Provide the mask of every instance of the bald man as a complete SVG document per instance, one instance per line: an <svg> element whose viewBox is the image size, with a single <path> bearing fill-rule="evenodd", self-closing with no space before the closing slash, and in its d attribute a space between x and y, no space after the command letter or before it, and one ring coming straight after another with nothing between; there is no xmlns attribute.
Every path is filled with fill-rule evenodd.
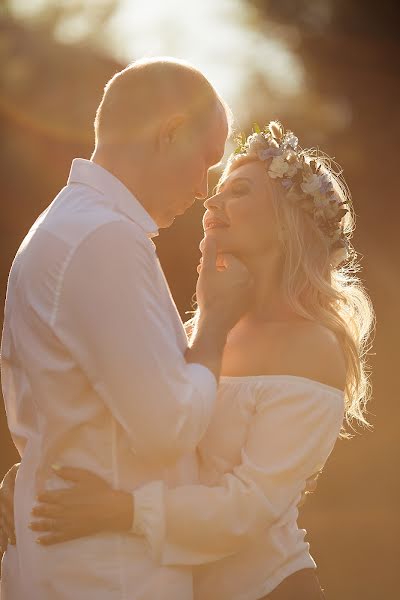
<svg viewBox="0 0 400 600"><path fill-rule="evenodd" d="M195 449L207 427L214 405L222 352L228 332L245 310L249 287L247 270L235 259L224 273L216 270L216 248L206 245L197 290L201 316L190 346L155 253L152 238L192 204L195 198L206 198L208 170L222 159L229 128L229 110L205 77L192 66L170 59L140 60L114 76L107 85L95 119L95 147L91 160L74 159L67 184L33 225L17 253L9 278L2 345L2 382L10 432L22 459L15 485L16 545L9 545L3 561L1 596L3 600L192 600L191 569L158 566L149 553L144 540L134 529L129 533L104 533L51 546L38 545L29 526L31 510L38 492L62 486L52 467L55 463L91 469L116 487L130 491L151 481L163 479L171 486L197 481Z"/></svg>

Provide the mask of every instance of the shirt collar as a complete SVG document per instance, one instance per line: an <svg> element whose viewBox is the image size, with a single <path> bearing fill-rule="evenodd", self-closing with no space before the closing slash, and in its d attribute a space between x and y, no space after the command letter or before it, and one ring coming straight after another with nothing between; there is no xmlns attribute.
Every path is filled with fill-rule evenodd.
<svg viewBox="0 0 400 600"><path fill-rule="evenodd" d="M73 183L79 183L90 186L109 198L115 208L124 214L142 228L150 238L158 235L158 228L156 224L142 205L121 181L106 169L94 162L84 159L77 158L73 160L68 180L68 184Z"/></svg>

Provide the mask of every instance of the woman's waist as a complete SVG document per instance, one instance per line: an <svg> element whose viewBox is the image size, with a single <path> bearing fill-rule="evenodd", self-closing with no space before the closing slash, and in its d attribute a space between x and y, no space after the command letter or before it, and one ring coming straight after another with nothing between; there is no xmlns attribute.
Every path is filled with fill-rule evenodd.
<svg viewBox="0 0 400 600"><path fill-rule="evenodd" d="M246 580L253 582L266 580L285 565L300 561L304 567L315 567L315 564L309 552L309 544L305 541L306 531L299 528L295 520L290 520L283 525L271 527L262 532L258 536L248 543L237 553L215 562L193 568L194 581L201 587L207 586L213 581L213 585L218 585L218 581L225 582L232 579L242 586Z"/></svg>

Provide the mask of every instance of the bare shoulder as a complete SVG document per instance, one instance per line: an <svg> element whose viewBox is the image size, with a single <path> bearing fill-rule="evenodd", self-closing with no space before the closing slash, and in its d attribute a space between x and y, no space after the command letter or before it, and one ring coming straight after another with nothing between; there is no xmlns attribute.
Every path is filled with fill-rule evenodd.
<svg viewBox="0 0 400 600"><path fill-rule="evenodd" d="M344 389L346 378L346 369L344 357L341 345L335 334L328 328L315 322L303 320L271 323L258 323L256 327L239 337L226 354L225 370L239 374L273 374L292 375L311 379L339 389Z"/></svg>
<svg viewBox="0 0 400 600"><path fill-rule="evenodd" d="M285 351L282 355L282 361L286 362L286 367L294 374L312 379L340 389L344 389L346 378L346 369L343 351L338 339L334 332L322 325L314 322L301 322L293 324L289 324L282 333L282 343Z"/></svg>
<svg viewBox="0 0 400 600"><path fill-rule="evenodd" d="M341 346L335 334L327 328L317 323L303 320L279 322L257 322L234 328L229 336L224 352L222 370L224 374L239 376L263 375L292 375L311 379L342 390L345 386L346 374L345 360Z"/></svg>

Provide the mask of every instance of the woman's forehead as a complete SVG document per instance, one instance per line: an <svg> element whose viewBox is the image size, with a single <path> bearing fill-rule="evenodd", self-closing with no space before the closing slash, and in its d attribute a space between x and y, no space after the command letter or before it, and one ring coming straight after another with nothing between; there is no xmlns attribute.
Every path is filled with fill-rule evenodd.
<svg viewBox="0 0 400 600"><path fill-rule="evenodd" d="M237 179L241 179L245 178L255 185L262 185L265 183L265 179L266 173L264 165L259 161L250 161L235 167L234 165L229 169L223 182L224 184L232 182Z"/></svg>

